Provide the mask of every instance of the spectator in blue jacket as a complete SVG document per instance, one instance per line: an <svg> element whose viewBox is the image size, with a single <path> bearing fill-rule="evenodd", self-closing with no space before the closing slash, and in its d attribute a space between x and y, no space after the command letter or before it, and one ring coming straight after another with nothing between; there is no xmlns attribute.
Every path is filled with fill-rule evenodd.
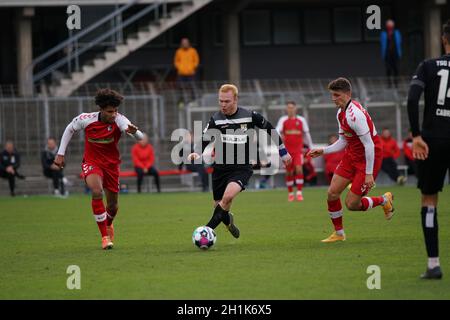
<svg viewBox="0 0 450 320"><path fill-rule="evenodd" d="M380 36L381 50L382 57L385 63L387 76L389 79L389 85L393 84L391 76L395 85L397 88L397 82L396 78L398 75L398 65L402 55L402 42L401 35L399 30L395 28L395 24L392 19L387 20L385 25L387 29L382 31Z"/></svg>

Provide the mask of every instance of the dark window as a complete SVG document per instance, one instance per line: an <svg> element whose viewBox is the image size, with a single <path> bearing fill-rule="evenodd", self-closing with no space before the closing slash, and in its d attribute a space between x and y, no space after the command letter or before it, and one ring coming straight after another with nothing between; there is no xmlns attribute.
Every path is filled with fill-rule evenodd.
<svg viewBox="0 0 450 320"><path fill-rule="evenodd" d="M224 20L223 15L217 13L213 15L212 16L213 21L212 21L214 45L218 46L222 46L223 44L223 26Z"/></svg>
<svg viewBox="0 0 450 320"><path fill-rule="evenodd" d="M281 12L275 12L273 15L273 34L274 44L278 44L282 45L287 44L299 44L300 40L300 26L299 15L297 11L283 11Z"/></svg>
<svg viewBox="0 0 450 320"><path fill-rule="evenodd" d="M178 47L182 38L186 37L189 39L192 46L197 46L197 21L194 17L189 19L184 21L180 23L173 28L169 31L169 35L170 43L171 47Z"/></svg>
<svg viewBox="0 0 450 320"><path fill-rule="evenodd" d="M304 11L304 40L306 44L310 44L331 43L331 15L329 10L325 9L308 9Z"/></svg>
<svg viewBox="0 0 450 320"><path fill-rule="evenodd" d="M343 8L334 8L334 38L337 43L358 42L362 40L361 30L362 24L361 9L358 7L347 7Z"/></svg>
<svg viewBox="0 0 450 320"><path fill-rule="evenodd" d="M265 10L254 10L252 11L244 11L242 15L243 27L243 41L245 45L268 45L271 43L271 39L270 12Z"/></svg>

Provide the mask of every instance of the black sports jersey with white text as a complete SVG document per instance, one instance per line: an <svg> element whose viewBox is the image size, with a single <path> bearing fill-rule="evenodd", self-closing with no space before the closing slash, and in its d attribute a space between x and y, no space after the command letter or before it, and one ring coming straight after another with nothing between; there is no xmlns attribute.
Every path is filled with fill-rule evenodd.
<svg viewBox="0 0 450 320"><path fill-rule="evenodd" d="M204 136L209 136L214 143L215 157L214 167L218 169L227 170L251 168L251 160L258 160L252 159L250 148L257 151L257 137L255 136L256 130L250 130L257 128L265 130L269 135L273 135L274 142L283 147L282 142L271 123L266 120L262 115L254 111L250 111L239 106L237 110L232 116L227 116L221 112L217 112L213 115L204 131ZM203 151L209 143L208 141L203 141Z"/></svg>
<svg viewBox="0 0 450 320"><path fill-rule="evenodd" d="M423 137L436 138L445 138L450 139L450 54L446 54L438 58L426 60L420 63L416 71L413 76L411 83L410 91L417 90L419 98L422 89L424 92L425 108L424 110L421 134ZM419 135L418 128L413 128L413 135ZM409 104L407 109L410 109ZM414 127L413 122L411 127Z"/></svg>

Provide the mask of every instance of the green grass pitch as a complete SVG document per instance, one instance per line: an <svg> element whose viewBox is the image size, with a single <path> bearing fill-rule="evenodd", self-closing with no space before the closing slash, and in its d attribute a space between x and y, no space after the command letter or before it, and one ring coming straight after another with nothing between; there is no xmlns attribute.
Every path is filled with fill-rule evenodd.
<svg viewBox="0 0 450 320"><path fill-rule="evenodd" d="M414 187L394 187L396 215L391 221L385 221L380 207L365 213L344 211L344 225L347 236L347 242L324 244L319 241L331 233L332 227L326 209L326 188L308 188L304 190L305 202L288 203L286 191L244 192L238 196L232 208L236 223L241 228L241 238L236 240L221 225L217 229L217 243L210 251L201 251L192 245L191 236L194 228L207 222L211 214L212 201L210 193L126 194L119 197L120 210L115 223L116 232L115 249L108 251L101 250L99 233L91 212L89 196L75 195L66 200L43 196L23 198L0 198L0 299L450 299L450 187L446 188L440 195L439 217L441 260L444 276L441 281L422 281L418 276L426 269L426 257L420 221L420 194ZM81 271L81 290L68 290L65 284L69 276L66 272L69 265L78 265ZM368 290L366 282L369 276L366 269L371 265L378 265L381 271L381 289ZM378 186L371 194L376 195L389 190Z"/></svg>

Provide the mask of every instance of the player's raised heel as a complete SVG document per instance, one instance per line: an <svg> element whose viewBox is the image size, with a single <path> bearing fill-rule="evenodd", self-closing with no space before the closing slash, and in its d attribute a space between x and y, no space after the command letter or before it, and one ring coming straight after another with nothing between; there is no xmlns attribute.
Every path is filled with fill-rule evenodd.
<svg viewBox="0 0 450 320"><path fill-rule="evenodd" d="M386 220L390 220L394 214L394 210L393 203L394 197L391 192L387 192L382 196L385 198L385 202L383 206L383 208Z"/></svg>
<svg viewBox="0 0 450 320"><path fill-rule="evenodd" d="M230 223L230 224L226 226L229 231L233 237L237 239L240 235L240 231L236 225L234 223L234 218L232 213L230 212L229 211Z"/></svg>
<svg viewBox="0 0 450 320"><path fill-rule="evenodd" d="M102 237L102 247L104 250L108 250L113 248L113 244L112 241L111 241L109 236L106 236Z"/></svg>
<svg viewBox="0 0 450 320"><path fill-rule="evenodd" d="M346 239L346 238L345 234L341 235L340 235L335 232L333 232L328 238L321 240L321 242L326 243L328 243L340 241L345 241Z"/></svg>
<svg viewBox="0 0 450 320"><path fill-rule="evenodd" d="M440 267L438 266L432 269L427 269L426 272L421 275L421 279L441 279L443 275Z"/></svg>

